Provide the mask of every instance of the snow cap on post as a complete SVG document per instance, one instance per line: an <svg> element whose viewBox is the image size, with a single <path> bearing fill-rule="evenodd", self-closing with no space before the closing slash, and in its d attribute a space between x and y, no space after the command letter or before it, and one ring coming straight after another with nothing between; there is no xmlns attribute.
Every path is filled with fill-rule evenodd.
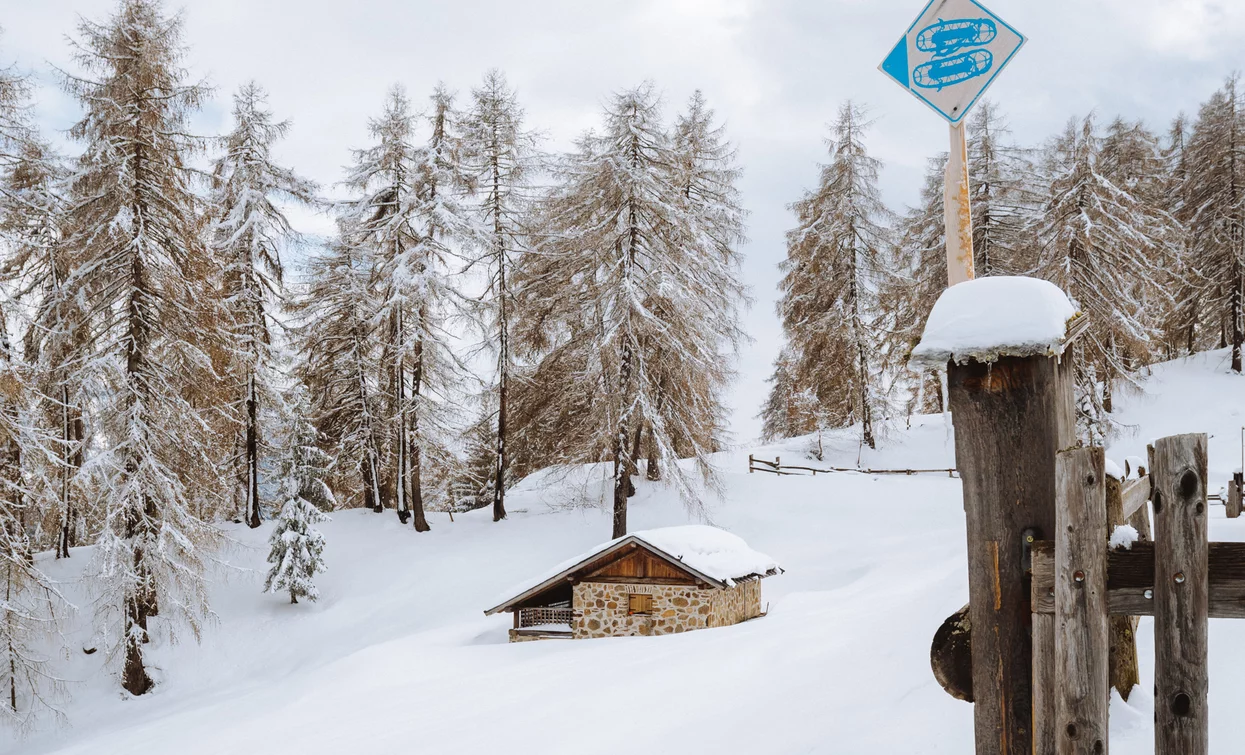
<svg viewBox="0 0 1245 755"><path fill-rule="evenodd" d="M951 287L942 293L931 312L920 342L911 354L910 362L916 366L944 366L951 360L961 364L968 361L993 362L1005 356L1059 355L1073 338L1083 316L1060 288L1047 281L1028 277L997 276L970 280Z"/></svg>

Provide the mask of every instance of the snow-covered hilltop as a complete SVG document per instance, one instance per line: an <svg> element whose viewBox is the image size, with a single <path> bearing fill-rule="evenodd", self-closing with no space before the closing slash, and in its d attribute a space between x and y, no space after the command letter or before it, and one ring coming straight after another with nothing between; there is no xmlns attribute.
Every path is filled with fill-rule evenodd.
<svg viewBox="0 0 1245 755"><path fill-rule="evenodd" d="M611 530L609 469L589 467L574 475L538 475L512 490L506 527L494 527L487 510L454 516L431 512L433 530L417 539L394 518L362 510L338 512L324 530L328 571L317 577L321 601L292 607L284 597L260 594L268 528L230 527L236 571L211 588L217 619L205 628L202 646L154 640L149 651L158 684L152 695L123 700L110 680L92 672L103 660L77 648L92 646L90 623L80 614L70 628L71 656L72 727L0 744L0 753L30 755L141 751L192 754L248 750L333 755L342 751L406 754L413 747L437 753L583 753L633 753L628 738L600 736L619 718L644 722L645 735L671 751L746 753L929 753L972 749L971 707L944 694L929 672L928 644L939 622L962 605L967 591L959 481L942 476L876 477L847 473L804 477L747 474L747 450L716 455L727 497L710 511L712 521L783 564L784 576L766 581L768 616L738 626L674 636L507 645L508 618L481 614L509 586L601 543ZM1245 392L1220 351L1156 366L1140 392L1125 396L1119 415L1136 429L1109 448L1111 458L1140 455L1152 437L1183 431L1209 431L1212 488L1239 464L1239 427L1245 423ZM1245 624L1214 619L1211 628L1212 742L1234 742L1245 736L1245 722L1232 714L1232 701L1245 694L1245 682L1230 671L1245 662ZM953 463L952 442L942 416L924 416L894 431L877 451L863 451L863 466L936 467ZM1143 681L1130 702L1112 701L1112 750L1126 755L1152 752L1152 622L1145 619L1138 634ZM641 482L630 513L636 530L689 523L678 497L664 485ZM86 605L76 582L88 555L84 549L68 561L39 558L72 598ZM823 437L827 465L855 465L859 440L851 430ZM1245 541L1245 520L1225 520L1220 507L1211 507L1211 539ZM812 441L806 438L749 450L759 458L800 459ZM688 726L688 720L723 721L723 710L737 710L745 697L747 725ZM588 496L601 506L567 510L566 502ZM604 688L616 702L604 710L590 691ZM678 690L677 707L654 690Z"/></svg>

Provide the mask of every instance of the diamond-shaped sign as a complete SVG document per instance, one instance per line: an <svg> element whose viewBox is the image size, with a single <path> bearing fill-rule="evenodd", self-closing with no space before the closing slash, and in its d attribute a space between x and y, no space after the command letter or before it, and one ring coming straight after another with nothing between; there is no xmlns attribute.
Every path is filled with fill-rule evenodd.
<svg viewBox="0 0 1245 755"><path fill-rule="evenodd" d="M881 70L953 124L958 123L1025 42L1025 37L976 0L931 0L880 66Z"/></svg>

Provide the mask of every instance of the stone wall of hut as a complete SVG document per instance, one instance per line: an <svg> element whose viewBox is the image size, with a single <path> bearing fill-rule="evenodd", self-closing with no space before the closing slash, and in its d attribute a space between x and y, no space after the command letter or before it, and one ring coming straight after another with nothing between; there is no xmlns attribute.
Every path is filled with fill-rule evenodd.
<svg viewBox="0 0 1245 755"><path fill-rule="evenodd" d="M678 633L699 629L731 625L759 615L761 611L761 595L760 580L753 579L728 589L700 588L693 586L584 582L575 585L572 599L573 616L572 631L575 639L621 636L643 636ZM629 596L634 592L652 595L652 611L646 615L629 615Z"/></svg>

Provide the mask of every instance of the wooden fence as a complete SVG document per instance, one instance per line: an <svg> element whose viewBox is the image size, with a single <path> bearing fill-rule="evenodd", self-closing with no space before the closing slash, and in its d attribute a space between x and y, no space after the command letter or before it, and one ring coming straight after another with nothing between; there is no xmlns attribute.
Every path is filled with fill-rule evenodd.
<svg viewBox="0 0 1245 755"><path fill-rule="evenodd" d="M880 469L828 467L820 468L798 465L783 465L779 456L773 462L763 459L759 459L749 454L749 474L758 471L772 473L779 475L815 476L819 474L842 473L857 473L871 475L905 475L928 474L943 474L954 477L956 472L955 468L945 469Z"/></svg>
<svg viewBox="0 0 1245 755"><path fill-rule="evenodd" d="M1245 618L1245 543L1208 543L1207 436L1183 435L1157 440L1138 479L1116 480L1107 476L1102 448L1076 448L1071 353L1058 354L1000 358L991 362L968 361L948 364L948 398L955 425L956 460L964 491L970 602L939 628L931 655L935 676L952 695L973 702L976 755L1099 755L1108 752L1108 709L1112 684L1129 691L1137 683L1135 638L1136 616L1155 616L1155 750L1158 755L1208 755L1207 630L1209 617ZM1142 538L1128 549L1108 549L1109 532L1124 523L1132 524ZM1229 516L1239 516L1243 483L1237 474L1222 499ZM1147 509L1154 511L1152 533Z"/></svg>

